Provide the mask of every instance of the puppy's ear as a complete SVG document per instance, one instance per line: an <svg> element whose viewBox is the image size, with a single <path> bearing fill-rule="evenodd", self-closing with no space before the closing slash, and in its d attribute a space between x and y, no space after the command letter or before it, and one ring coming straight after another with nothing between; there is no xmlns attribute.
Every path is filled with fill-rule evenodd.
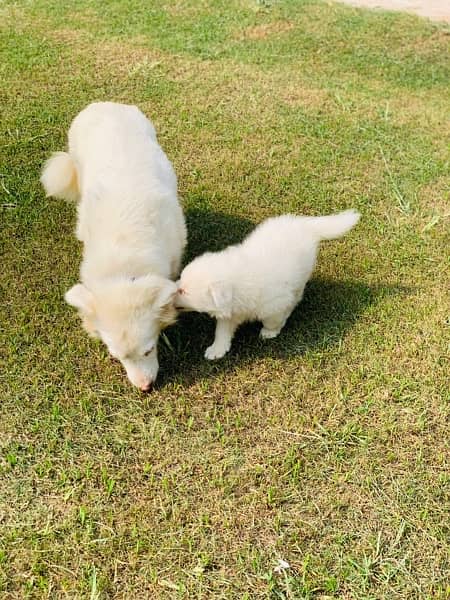
<svg viewBox="0 0 450 600"><path fill-rule="evenodd" d="M158 307L159 319L163 327L167 327L175 322L177 317L177 312L174 303L177 292L177 286L173 281L167 280L164 284L159 293L156 302Z"/></svg>
<svg viewBox="0 0 450 600"><path fill-rule="evenodd" d="M94 304L94 296L84 285L80 284L75 284L71 289L66 292L65 297L66 302L70 305L76 308L82 312L89 315L93 315L95 311Z"/></svg>
<svg viewBox="0 0 450 600"><path fill-rule="evenodd" d="M215 307L217 310L217 315L221 318L231 318L232 310L232 286L227 282L220 281L210 284L208 289Z"/></svg>

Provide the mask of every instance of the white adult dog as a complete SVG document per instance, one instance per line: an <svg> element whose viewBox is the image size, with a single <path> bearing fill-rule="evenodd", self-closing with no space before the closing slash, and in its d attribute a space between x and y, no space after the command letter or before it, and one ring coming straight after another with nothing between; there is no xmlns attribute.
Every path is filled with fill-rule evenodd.
<svg viewBox="0 0 450 600"><path fill-rule="evenodd" d="M45 165L41 179L47 195L76 201L78 208L77 238L84 243L80 277L82 283L74 285L65 295L66 302L77 308L88 333L103 340L112 356L120 360L133 384L145 391L150 389L158 373L157 342L160 331L175 320L174 298L177 288L171 279L178 275L186 239L186 228L182 210L177 199L177 179L171 164L158 143L153 125L136 107L108 102L90 104L73 120L68 135L70 151L55 153Z"/></svg>
<svg viewBox="0 0 450 600"><path fill-rule="evenodd" d="M220 252L206 253L195 259L182 271L178 285L178 293L175 303L180 309L204 312L217 319L214 343L206 349L205 357L212 360L220 358L228 352L236 328L245 321L262 320L261 338L275 338L280 332L292 311L302 298L305 286L311 275L315 265L320 241L338 238L345 234L358 222L360 215L352 209L333 215L318 217L306 217L285 215L269 219L262 223L239 245L231 246Z"/></svg>

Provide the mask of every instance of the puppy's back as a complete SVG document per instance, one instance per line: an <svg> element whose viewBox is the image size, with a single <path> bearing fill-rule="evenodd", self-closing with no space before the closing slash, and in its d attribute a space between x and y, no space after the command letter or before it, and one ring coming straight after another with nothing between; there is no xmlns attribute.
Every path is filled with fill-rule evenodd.
<svg viewBox="0 0 450 600"><path fill-rule="evenodd" d="M345 211L334 215L319 217L305 217L288 214L268 219L260 224L243 242L239 248L243 270L247 264L248 271L252 271L255 278L266 285L270 283L274 287L290 280L295 281L309 278L315 264L319 244L322 240L340 237L350 230L359 220L359 214L355 211Z"/></svg>
<svg viewBox="0 0 450 600"><path fill-rule="evenodd" d="M300 250L317 245L320 241L336 239L343 236L355 226L360 218L360 214L352 209L335 214L317 217L301 216L287 214L265 220L243 241L242 246L250 250L263 251L269 255L280 250L284 254L290 250Z"/></svg>
<svg viewBox="0 0 450 600"><path fill-rule="evenodd" d="M295 253L315 245L315 239L306 223L305 218L295 215L288 214L267 219L257 226L253 232L243 241L242 248L246 253L255 254L259 256L265 256L269 259L278 260L280 256L285 257L290 254Z"/></svg>

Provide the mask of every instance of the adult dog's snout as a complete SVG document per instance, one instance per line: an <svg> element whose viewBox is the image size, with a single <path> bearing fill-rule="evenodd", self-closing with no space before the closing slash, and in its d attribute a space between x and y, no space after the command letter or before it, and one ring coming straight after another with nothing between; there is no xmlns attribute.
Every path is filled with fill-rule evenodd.
<svg viewBox="0 0 450 600"><path fill-rule="evenodd" d="M152 391L153 387L153 381L149 381L149 382L140 386L141 391L145 393L148 393Z"/></svg>

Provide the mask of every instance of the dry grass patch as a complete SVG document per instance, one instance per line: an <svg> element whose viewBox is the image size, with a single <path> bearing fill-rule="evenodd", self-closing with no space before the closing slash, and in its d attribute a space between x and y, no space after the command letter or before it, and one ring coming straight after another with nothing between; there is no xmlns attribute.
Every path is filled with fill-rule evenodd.
<svg viewBox="0 0 450 600"><path fill-rule="evenodd" d="M269 23L265 23L248 27L241 31L235 34L236 38L244 40L246 39L253 40L264 40L269 37L276 36L289 32L295 27L294 23L287 21L273 21Z"/></svg>
<svg viewBox="0 0 450 600"><path fill-rule="evenodd" d="M52 31L50 35L52 39L72 48L76 48L78 57L81 53L85 55L87 65L102 77L109 73L120 77L136 75L140 72L151 70L173 57L157 50L150 49L141 44L140 37L128 42L108 40L98 40L85 31L78 29L71 29L65 28Z"/></svg>
<svg viewBox="0 0 450 600"><path fill-rule="evenodd" d="M449 217L450 207L450 182L447 176L442 176L436 180L420 188L418 192L418 197L419 205L422 211L438 215L443 218Z"/></svg>
<svg viewBox="0 0 450 600"><path fill-rule="evenodd" d="M55 40L56 42L60 42L71 47L76 46L78 50L84 45L88 45L90 39L92 39L90 35L88 38L84 32L76 29L63 28L51 31L50 35L51 39Z"/></svg>
<svg viewBox="0 0 450 600"><path fill-rule="evenodd" d="M166 66L166 62L173 59L166 54L156 50L152 50L132 43L128 43L107 41L103 41L95 45L95 70L102 74L106 72L120 76L126 75L131 77L138 76L153 70L161 65Z"/></svg>
<svg viewBox="0 0 450 600"><path fill-rule="evenodd" d="M197 14L199 10L203 11L208 9L208 0L197 0L194 2L186 2L186 0L169 0L168 2L164 1L161 3L165 11L170 15L175 18L193 18Z"/></svg>
<svg viewBox="0 0 450 600"><path fill-rule="evenodd" d="M282 86L281 97L289 106L293 107L324 108L330 100L329 93L323 89L313 89L304 87L304 83L299 81L297 84L290 84L286 86Z"/></svg>
<svg viewBox="0 0 450 600"><path fill-rule="evenodd" d="M422 93L416 94L398 92L388 98L384 106L384 111L386 118L391 120L398 125L416 125L424 128L439 129L441 132L441 140L450 136L450 112L447 106L442 102L443 98L439 95L434 96L430 93L426 95Z"/></svg>

